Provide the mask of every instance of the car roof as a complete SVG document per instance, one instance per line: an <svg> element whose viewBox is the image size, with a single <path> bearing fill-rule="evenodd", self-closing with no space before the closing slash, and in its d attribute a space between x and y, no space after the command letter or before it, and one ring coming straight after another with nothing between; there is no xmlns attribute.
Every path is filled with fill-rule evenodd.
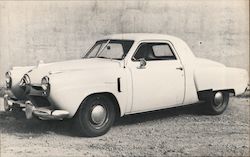
<svg viewBox="0 0 250 157"><path fill-rule="evenodd" d="M116 39L133 40L137 41L144 40L172 40L170 41L175 40L180 40L179 38L169 35L163 34L147 33L126 33L122 34L113 34L105 36L100 40L109 39Z"/></svg>
<svg viewBox="0 0 250 157"><path fill-rule="evenodd" d="M156 40L169 41L173 44L175 49L180 57L181 58L185 58L182 62L184 65L189 64L189 62L193 62L193 60L195 57L193 53L190 49L188 45L181 39L180 38L169 35L163 34L145 33L127 33L123 34L113 34L106 36L105 36L99 40L115 39L117 40L121 39L126 40L133 40L136 42L151 40L152 41Z"/></svg>

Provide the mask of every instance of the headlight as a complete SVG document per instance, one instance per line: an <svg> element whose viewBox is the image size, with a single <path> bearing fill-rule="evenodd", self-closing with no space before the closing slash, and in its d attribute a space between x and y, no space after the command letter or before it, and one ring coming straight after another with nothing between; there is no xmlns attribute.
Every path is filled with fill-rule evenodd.
<svg viewBox="0 0 250 157"><path fill-rule="evenodd" d="M19 84L20 86L24 86L30 84L31 83L30 78L26 73L21 80Z"/></svg>
<svg viewBox="0 0 250 157"><path fill-rule="evenodd" d="M50 77L46 76L42 78L41 83L42 84L49 84L49 78Z"/></svg>
<svg viewBox="0 0 250 157"><path fill-rule="evenodd" d="M43 89L43 90L47 90L49 85L49 78L50 77L47 76L43 77L41 81L41 85Z"/></svg>
<svg viewBox="0 0 250 157"><path fill-rule="evenodd" d="M5 73L5 78L6 86L7 88L11 88L12 84L11 72L9 71Z"/></svg>

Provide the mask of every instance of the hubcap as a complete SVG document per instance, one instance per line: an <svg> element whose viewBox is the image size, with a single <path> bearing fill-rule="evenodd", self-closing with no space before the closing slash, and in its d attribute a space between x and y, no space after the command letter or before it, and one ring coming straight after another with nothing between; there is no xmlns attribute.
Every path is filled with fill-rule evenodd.
<svg viewBox="0 0 250 157"><path fill-rule="evenodd" d="M91 119L95 124L100 125L104 123L106 118L107 113L105 108L104 107L100 105L96 105L96 107L95 105L91 113Z"/></svg>
<svg viewBox="0 0 250 157"><path fill-rule="evenodd" d="M222 105L223 101L223 93L221 92L217 92L214 97L214 102L216 106L218 106Z"/></svg>

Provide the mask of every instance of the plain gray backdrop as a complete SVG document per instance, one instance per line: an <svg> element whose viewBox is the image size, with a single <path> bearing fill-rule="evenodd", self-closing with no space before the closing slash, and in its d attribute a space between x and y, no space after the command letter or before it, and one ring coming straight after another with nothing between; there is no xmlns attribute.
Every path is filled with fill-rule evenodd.
<svg viewBox="0 0 250 157"><path fill-rule="evenodd" d="M158 33L174 35L181 38L187 42L196 56L211 59L225 64L229 66L239 67L249 70L249 1L247 0L177 0L155 1L151 0L135 1L130 0L128 1L49 1L44 2L40 1L28 1L24 2L12 1L0 1L0 8L0 84L4 85L4 73L12 66L36 65L38 60L43 60L49 62L73 59L79 58L81 53L85 51L101 36L114 33Z"/></svg>

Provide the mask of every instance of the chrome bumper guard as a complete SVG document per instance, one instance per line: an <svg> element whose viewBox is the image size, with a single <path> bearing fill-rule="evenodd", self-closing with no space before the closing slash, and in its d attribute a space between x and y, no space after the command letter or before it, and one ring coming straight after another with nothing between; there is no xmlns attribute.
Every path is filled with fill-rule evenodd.
<svg viewBox="0 0 250 157"><path fill-rule="evenodd" d="M61 120L65 118L69 115L69 112L64 110L54 110L50 109L47 107L36 107L29 101L24 102L18 101L17 101L10 99L8 95L6 95L8 94L4 95L4 107L5 111L11 111L12 107L13 109L14 104L18 105L18 107L22 108L22 109L25 113L27 119L31 119L34 115L35 116L42 120L48 120L52 119Z"/></svg>

